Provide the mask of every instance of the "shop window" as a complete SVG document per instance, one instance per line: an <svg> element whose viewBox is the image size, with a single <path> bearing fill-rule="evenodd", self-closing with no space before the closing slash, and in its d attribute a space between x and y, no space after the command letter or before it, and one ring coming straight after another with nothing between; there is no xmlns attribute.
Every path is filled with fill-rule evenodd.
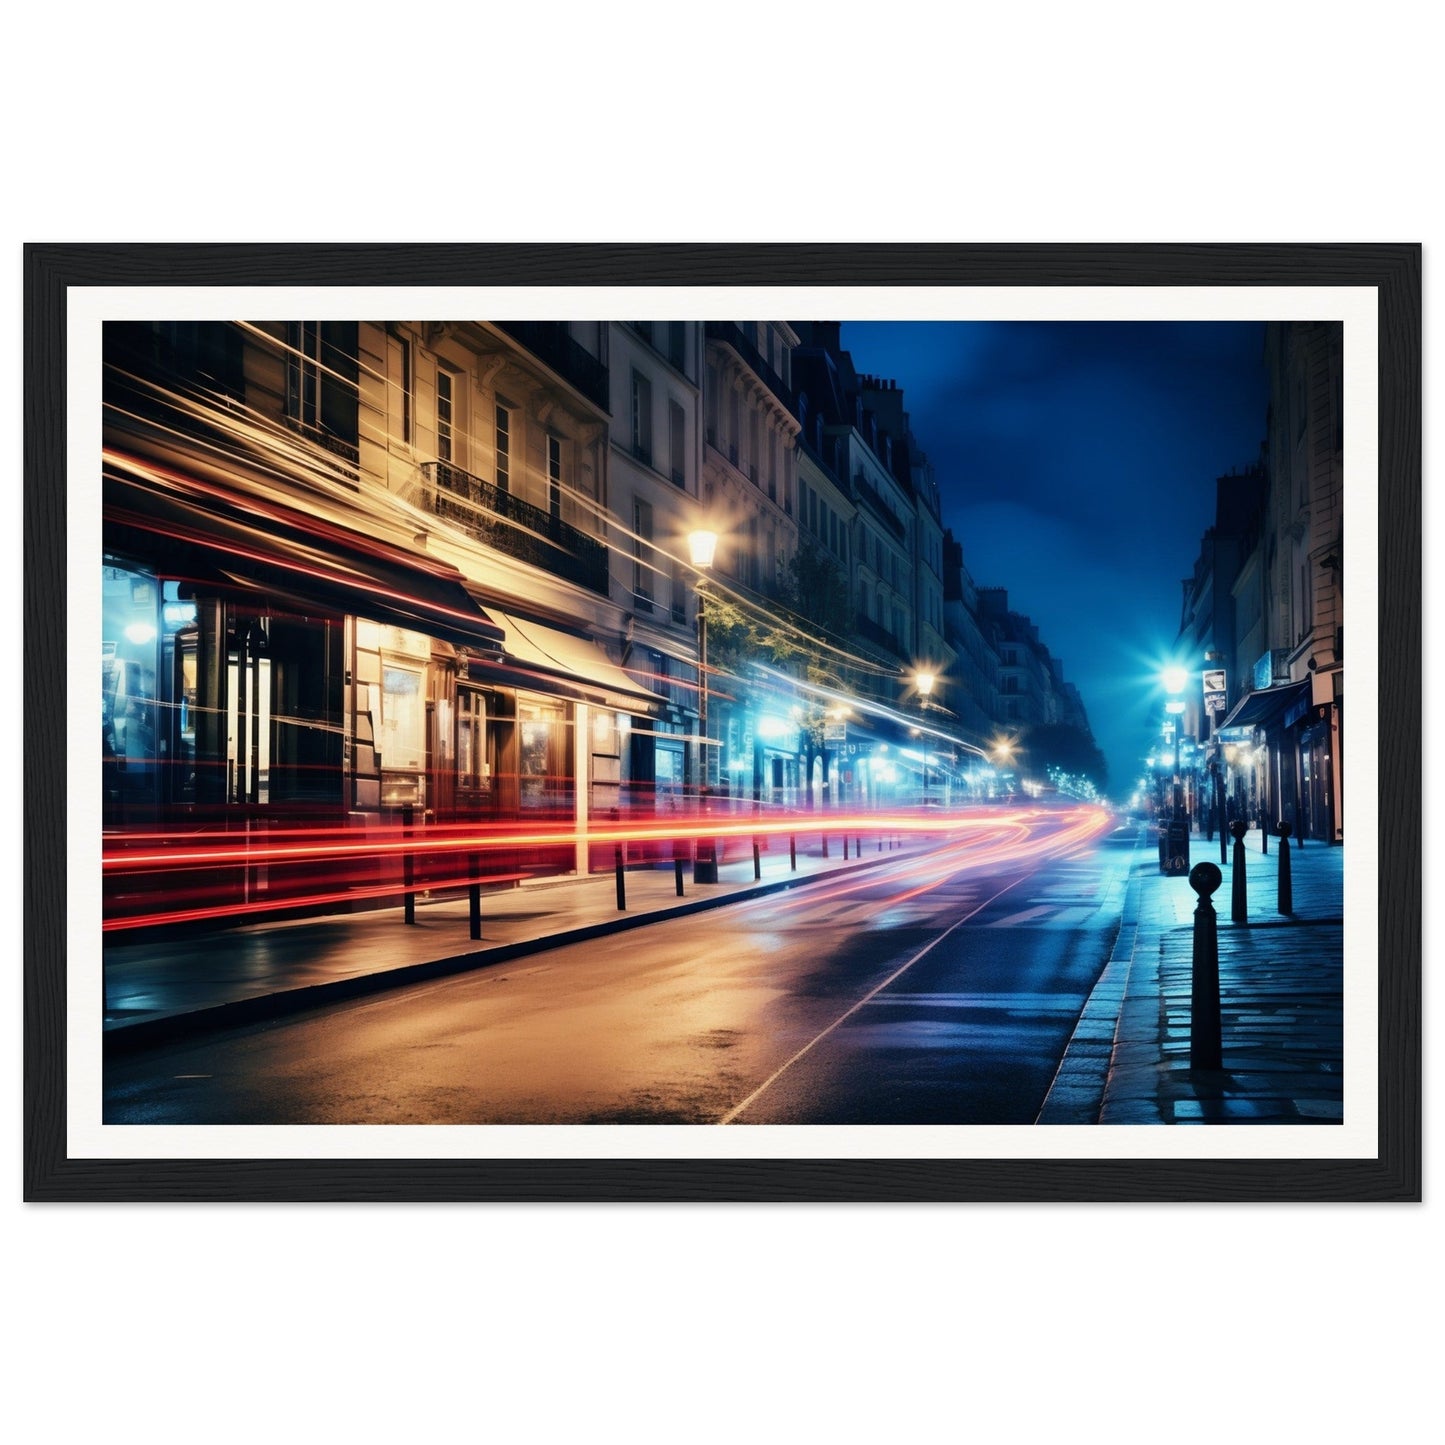
<svg viewBox="0 0 1445 1445"><path fill-rule="evenodd" d="M482 692L471 689L459 689L457 697L457 780L460 788L485 793L491 791L492 765L488 750L486 697Z"/></svg>
<svg viewBox="0 0 1445 1445"><path fill-rule="evenodd" d="M419 772L425 767L425 682L423 669L398 660L382 659L380 747L382 765L387 770Z"/></svg>
<svg viewBox="0 0 1445 1445"><path fill-rule="evenodd" d="M521 807L526 809L565 804L571 772L567 765L567 731L565 714L562 705L540 702L527 702L519 699L517 709L520 738L518 765Z"/></svg>
<svg viewBox="0 0 1445 1445"><path fill-rule="evenodd" d="M158 583L154 577L118 567L104 567L102 578L102 748L105 814L107 821L136 819L159 801L159 778L164 746L160 738L157 688L160 640Z"/></svg>

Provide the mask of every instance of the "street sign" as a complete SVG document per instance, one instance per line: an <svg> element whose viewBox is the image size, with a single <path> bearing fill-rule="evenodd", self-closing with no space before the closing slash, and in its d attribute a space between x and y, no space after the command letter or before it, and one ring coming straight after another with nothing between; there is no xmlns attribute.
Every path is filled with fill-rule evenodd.
<svg viewBox="0 0 1445 1445"><path fill-rule="evenodd" d="M1227 710L1227 682L1225 669L1208 670L1203 673L1204 710L1211 718L1224 714Z"/></svg>
<svg viewBox="0 0 1445 1445"><path fill-rule="evenodd" d="M823 736L825 742L841 742L846 741L847 733L847 723L824 723Z"/></svg>

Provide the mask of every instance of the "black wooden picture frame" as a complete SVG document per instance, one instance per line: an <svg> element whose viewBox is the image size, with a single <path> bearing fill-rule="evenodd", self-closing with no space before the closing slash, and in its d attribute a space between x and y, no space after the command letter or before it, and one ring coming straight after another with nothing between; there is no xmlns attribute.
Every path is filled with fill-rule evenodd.
<svg viewBox="0 0 1445 1445"><path fill-rule="evenodd" d="M24 1196L29 1201L776 1201L937 1202L1412 1201L1422 1198L1421 864L1422 252L1418 244L1039 245L849 244L654 245L650 244L461 245L32 244L24 255ZM800 287L1369 287L1378 292L1379 716L1390 724L1379 728L1378 1153L1376 1158L559 1159L75 1158L67 1154L67 964L66 709L84 705L55 687L55 661L65 649L68 292L80 287L625 287L638 285Z"/></svg>

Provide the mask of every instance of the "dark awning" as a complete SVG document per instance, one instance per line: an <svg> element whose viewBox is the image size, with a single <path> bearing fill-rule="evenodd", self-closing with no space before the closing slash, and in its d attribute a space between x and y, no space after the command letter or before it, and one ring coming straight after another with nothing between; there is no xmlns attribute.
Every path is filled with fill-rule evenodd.
<svg viewBox="0 0 1445 1445"><path fill-rule="evenodd" d="M1219 726L1218 730L1237 727L1268 727L1279 719L1290 707L1309 695L1310 686L1308 681L1246 693Z"/></svg>
<svg viewBox="0 0 1445 1445"><path fill-rule="evenodd" d="M503 633L468 592L461 573L449 564L378 539L320 514L233 486L110 454L103 471L103 544L108 551L127 554L169 576L201 588L214 587L256 595L272 608L358 616L424 633L492 658L501 657Z"/></svg>

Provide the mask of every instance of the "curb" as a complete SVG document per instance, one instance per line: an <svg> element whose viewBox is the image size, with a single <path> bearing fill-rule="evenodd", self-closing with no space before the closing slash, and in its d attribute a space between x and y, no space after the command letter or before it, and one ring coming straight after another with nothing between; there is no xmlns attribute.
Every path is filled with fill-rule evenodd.
<svg viewBox="0 0 1445 1445"><path fill-rule="evenodd" d="M1130 865L1119 927L1109 958L1089 994L1034 1124L1039 1125L1091 1125L1099 1123L1119 1024L1138 940L1142 878L1137 860Z"/></svg>
<svg viewBox="0 0 1445 1445"><path fill-rule="evenodd" d="M900 855L897 851L880 858L854 861L806 875L750 885L719 896L704 897L540 936L404 965L378 973L365 974L114 1026L103 1031L102 1054L113 1056L139 1051L200 1034L266 1022L423 982L455 976L522 957L781 892L896 861Z"/></svg>

